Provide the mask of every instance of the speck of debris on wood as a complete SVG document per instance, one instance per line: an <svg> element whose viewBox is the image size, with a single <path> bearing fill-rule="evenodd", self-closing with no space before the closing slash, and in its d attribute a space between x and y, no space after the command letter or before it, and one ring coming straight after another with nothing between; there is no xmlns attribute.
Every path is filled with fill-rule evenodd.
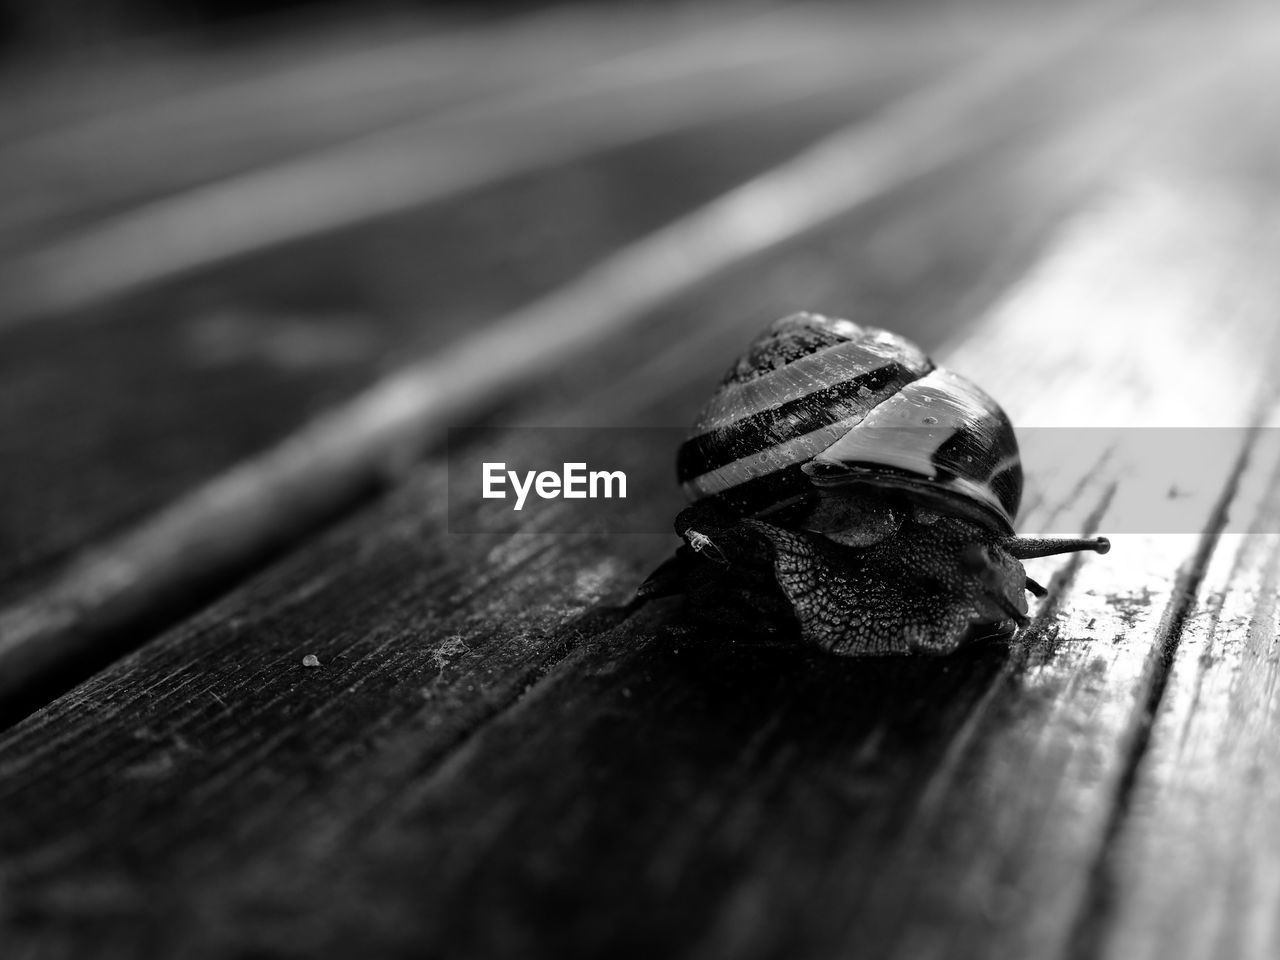
<svg viewBox="0 0 1280 960"><path fill-rule="evenodd" d="M442 671L450 664L451 660L461 654L466 652L468 648L462 636L456 635L448 638L432 653L432 660L437 669Z"/></svg>
<svg viewBox="0 0 1280 960"><path fill-rule="evenodd" d="M308 654L302 658L302 666L309 668L315 668L321 665L318 657L313 654Z"/></svg>

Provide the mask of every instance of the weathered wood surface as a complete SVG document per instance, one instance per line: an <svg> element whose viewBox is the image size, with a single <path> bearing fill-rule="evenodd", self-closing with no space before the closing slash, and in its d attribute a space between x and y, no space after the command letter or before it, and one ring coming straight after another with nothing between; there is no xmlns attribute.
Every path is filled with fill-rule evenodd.
<svg viewBox="0 0 1280 960"><path fill-rule="evenodd" d="M1119 535L1109 557L1042 562L1033 573L1051 587L1026 638L945 660L841 661L696 631L668 604L624 618L617 606L670 544L666 538L567 538L513 524L509 535L450 536L445 527L445 461L428 457L389 496L21 723L0 738L0 917L16 955L342 955L362 950L437 955L935 956L1198 955L1190 943L1257 957L1274 956L1274 852L1254 840L1270 809L1270 651L1274 617L1274 445L1256 441L1213 469L1153 477L1115 448L1104 459L1042 465L1028 525L1105 530L1126 490L1188 489L1182 533ZM1276 59L1264 36L1236 36L1221 71L1090 112L1037 138L992 146L652 313L642 341L598 345L579 385L549 384L530 395L529 421L563 421L586 408L606 422L670 423L686 417L743 337L798 296L871 310L993 390L1021 425L1250 425L1266 412L1277 348L1275 125L1238 123L1223 106L1264 114ZM623 443L598 451L636 474L666 470L666 452ZM1216 535L1227 510L1255 511L1255 532L1228 550ZM927 251L895 274L894 248ZM1231 813L1211 835L1203 827L1219 802ZM1212 401L1187 384L1212 378Z"/></svg>
<svg viewBox="0 0 1280 960"><path fill-rule="evenodd" d="M535 179L522 179L424 212L222 268L180 288L98 307L91 317L34 322L0 333L4 460L6 464L3 542L13 545L0 562L0 583L48 568L72 549L154 509L210 474L268 446L316 412L367 385L384 369L389 356L438 349L474 326L566 280L597 254L646 232L794 151L844 118L872 108L902 87L869 84L794 105L783 118L762 115L710 123L682 136L582 160ZM137 457L111 456L119 449L137 449ZM638 192L631 186L638 178L654 186ZM661 175L670 164L678 164L680 176ZM58 431L59 444L48 443L49 430Z"/></svg>
<svg viewBox="0 0 1280 960"><path fill-rule="evenodd" d="M46 585L0 611L0 700L16 690L27 696L69 665L82 672L136 643L138 634L225 584L234 575L375 486L439 434L446 422L499 399L501 392L564 363L569 354L612 334L624 346L623 328L643 318L646 311L717 272L870 202L894 187L999 141L1054 107L1063 115L1113 93L1112 81L1135 74L1129 44L1105 52L1082 82L1074 74L1061 83L1049 66L1062 63L1099 26L1095 16L1057 36L1004 50L891 104L868 119L838 129L805 152L601 260L574 280L450 345L446 332L444 347L314 422L271 451L208 482L119 538L86 550ZM192 406L183 398L187 380L175 377L168 385L177 412ZM115 424L135 422L117 413L89 437L109 437ZM191 425L189 436L224 437L201 420ZM109 475L137 482L140 470L107 467ZM1137 72L1140 78L1151 67L1139 58ZM119 508L114 500L105 499L105 512Z"/></svg>
<svg viewBox="0 0 1280 960"><path fill-rule="evenodd" d="M62 240L67 229L203 186L224 200L238 175L306 158L392 130L420 145L429 139L457 141L460 122L492 126L501 111L517 105L544 109L589 101L611 86L662 86L662 73L639 71L649 57L663 57L668 75L711 74L819 53L825 35L845 33L851 19L830 7L744 15L700 5L669 17L652 17L640 9L542 11L501 23L372 22L342 34L332 25L295 23L282 37L201 50L143 50L135 61L65 65L59 73L27 71L7 79L0 168L9 209L0 227L0 250L11 256L36 241ZM858 16L860 44L879 42L880 52L861 50L871 60L898 51L906 61L937 54L938 32L904 18L879 31L871 18ZM720 105L731 108L736 100L722 91ZM332 186L349 192L354 186L341 179Z"/></svg>
<svg viewBox="0 0 1280 960"><path fill-rule="evenodd" d="M1280 477L1273 417L1268 431L1252 452L1231 512L1249 532L1224 534L1217 542L1194 605L1188 607L1175 657L1171 655L1155 714L1139 732L1146 742L1143 761L1125 798L1114 844L1100 862L1096 885L1099 910L1084 934L1099 956L1131 958L1170 956L1269 956L1280 945L1278 869L1280 853L1275 840L1277 727L1275 702L1277 563L1280 541L1277 505Z"/></svg>

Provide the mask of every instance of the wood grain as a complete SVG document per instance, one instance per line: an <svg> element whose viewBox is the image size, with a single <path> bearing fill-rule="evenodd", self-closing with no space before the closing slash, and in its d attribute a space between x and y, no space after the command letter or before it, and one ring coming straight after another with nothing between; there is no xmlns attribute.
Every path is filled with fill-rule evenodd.
<svg viewBox="0 0 1280 960"><path fill-rule="evenodd" d="M23 71L3 79L6 109L0 128L16 128L0 144L0 177L10 210L0 227L0 248L10 257L37 241L66 240L68 232L148 202L330 149L339 144L463 108L485 105L477 119L517 91L544 101L548 86L666 51L693 53L710 38L752 44L752 35L773 27L789 43L812 17L828 28L845 20L820 9L771 17L701 5L662 17L619 6L607 16L592 10L547 10L487 23L427 16L371 16L359 22L324 22L324 18L300 17L281 30L256 37L242 35L201 51L184 46L179 38L155 39L143 50L118 50L74 67ZM928 39L913 36L914 47L924 53ZM922 32L901 24L903 34Z"/></svg>
<svg viewBox="0 0 1280 960"><path fill-rule="evenodd" d="M796 107L784 118L761 115L705 125L698 130L591 158L390 220L237 263L142 298L102 307L93 324L37 324L0 334L0 455L6 463L0 519L0 579L13 595L12 580L50 572L71 553L146 515L216 473L278 441L320 411L349 398L385 374L388 366L445 346L494 318L569 280L601 251L627 244L754 173L782 161L841 121L900 93L901 79L857 92L841 91Z"/></svg>
<svg viewBox="0 0 1280 960"><path fill-rule="evenodd" d="M757 649L665 619L629 621L561 663L517 706L488 725L436 770L396 782L389 807L358 841L360 858L310 870L341 890L344 908L327 914L320 942L351 947L373 930L390 945L447 944L463 953L596 955L613 951L709 956L822 956L864 951L876 956L1023 956L1067 951L1155 686L1234 488L1236 463L1223 463L1216 498L1193 508L1187 519L1210 534L1120 536L1110 558L1054 562L1041 575L1053 591L1025 645L942 661L834 662L776 649ZM1151 222L1145 199L1122 203L1072 236L1026 291L972 332L965 342L1008 335L1047 290L1103 305L1096 291L1121 282L1163 282L1171 222ZM1182 212L1174 246L1210 264L1180 292L1201 291L1186 320L1215 309L1220 284L1260 277L1257 261L1231 269L1217 256L1212 210L1179 183ZM1148 405L1177 418L1191 416L1179 384L1131 349L1108 373L1125 372L1134 407L1094 407L1108 416L1141 418ZM1083 528L1105 523L1112 489L1128 467L1077 463L1067 500L1042 502L1042 511L1067 511ZM1011 405L1035 406L1054 360L1023 358L1026 381L1005 375ZM1268 278L1221 347L1228 349L1247 331L1262 332L1275 291ZM1262 224L1245 216L1230 250L1250 249L1272 230L1274 210ZM1253 398L1242 391L1211 411L1215 417L1249 417ZM1091 344L1117 321L1101 309L1075 331ZM1130 236L1126 262L1105 257L1117 232ZM265 869L253 896L270 897L272 871ZM982 357L956 351L971 370ZM1251 377L1261 387L1269 359Z"/></svg>
<svg viewBox="0 0 1280 960"><path fill-rule="evenodd" d="M444 426L492 404L609 337L619 337L648 311L727 269L817 228L958 157L969 155L1033 119L1048 96L1061 107L1077 96L1093 103L1100 91L1101 65L1081 92L1073 80L1062 87L1047 76L1049 64L1059 61L1097 30L1096 19L1086 18L1073 32L981 61L958 76L927 86L866 121L844 126L803 153L606 257L575 279L395 374L305 426L273 449L210 481L118 538L87 549L46 585L0 612L0 693L30 699L33 687L48 688L59 672L98 664L132 645L148 626L192 603L277 547L356 500L437 438Z"/></svg>
<svg viewBox="0 0 1280 960"><path fill-rule="evenodd" d="M197 123L203 137L248 151L237 163L254 170L272 161L271 142L247 135L262 112L282 137L307 125L307 103L322 111L345 109L323 95L335 77L324 69L360 82L341 86L344 97L405 95L399 84L425 70L470 108L442 120L434 100L418 102L418 112L441 122L416 133L458 148L459 128L470 120L489 131L485 136L511 135L512 119L558 115L560 124L586 122L582 104L573 100L564 79L576 69L613 82L597 101L628 97L628 75L645 89L644 58L715 75L702 124L663 137L646 120L615 109L610 128L632 146L602 152L599 140L566 142L556 149L586 151L560 168L512 177L520 170L505 150L492 151L508 180L489 189L441 198L429 211L409 209L367 225L208 270L150 292L76 313L85 328L9 330L0 338L0 596L10 598L50 572L73 551L99 540L282 437L317 412L355 394L395 365L438 347L565 281L604 252L644 234L728 187L780 161L816 137L901 95L968 48L961 37L916 40L916 21L865 24L858 43L879 44L876 54L841 69L850 80L807 95L782 83L774 94L753 99L741 84L725 86L718 58L698 58L707 43L707 11L644 19L622 10L608 22L549 13L459 38L412 36L391 45L326 59L306 46L290 68L255 76L253 64L244 64L236 82L207 80L185 91L177 80L170 100L120 106L95 120L0 146L0 163L111 193L113 210L137 199L100 165L121 166L156 194L172 195L164 176L190 176L193 167L180 153L188 144L204 161L219 153L170 128ZM743 39L746 54L763 57L761 78L807 41L822 37L809 14L716 19L714 45ZM784 41L770 56L760 47L760 32L776 28ZM39 192L10 169L4 180L24 196ZM481 78L454 76L497 58L501 63ZM529 49L532 86L512 51ZM128 161L132 150L152 151L149 169ZM57 287L98 269L60 271ZM914 51L891 64L883 59L906 45ZM775 96L789 96L785 113L770 109ZM575 51L557 59L554 52L568 44ZM196 233L217 219L202 215ZM131 85L117 76L117 95ZM348 179L368 183L367 170Z"/></svg>
<svg viewBox="0 0 1280 960"><path fill-rule="evenodd" d="M728 117L781 108L835 87L849 88L890 66L876 59L862 65L838 55L831 35L819 29L742 37L703 36L624 56L593 59L537 84L450 110L441 110L332 146L135 204L0 264L0 325L82 313L88 307L236 257L385 216L587 154Z"/></svg>
<svg viewBox="0 0 1280 960"><path fill-rule="evenodd" d="M448 532L445 461L428 457L390 495L0 736L0 936L17 955L422 955L788 957L1151 956L1196 947L1262 957L1274 946L1272 920L1270 649L1274 636L1275 440L1251 433L1232 458L1168 475L1119 447L1040 462L1024 526L1106 531L1127 498L1185 490L1182 533L1117 535L1111 555L1041 561L1031 572L1051 589L1024 638L945 659L842 661L690 624L671 602L626 615L618 606L671 540L561 536L513 517L509 531L481 538ZM579 383L546 384L526 394L525 422L561 422L583 406L609 422L682 421L742 339L796 289L829 298L832 313L872 309L998 396L1021 426L1252 425L1270 406L1277 355L1276 127L1238 122L1239 110L1264 115L1277 59L1263 37L1220 58L1223 69L1029 144L995 146L645 314L644 337L594 347ZM593 451L641 474L666 471L667 455L619 433ZM1216 533L1232 511L1254 517L1253 532L1233 544ZM887 249L926 249L895 275ZM1205 831L1209 800L1231 814Z"/></svg>
<svg viewBox="0 0 1280 960"><path fill-rule="evenodd" d="M443 528L444 463L429 460L391 497L8 732L0 742L0 906L18 949L131 955L143 950L204 956L352 951L561 955L829 956L833 954L1017 956L1066 950L1140 739L1136 736L1209 555L1207 539L1234 487L1235 464L1222 463L1217 489L1192 502L1184 537L1125 537L1108 557L1044 562L1035 572L1052 590L1023 642L943 660L841 661L696 630L665 606L622 620L614 609L666 544L564 538L528 530L486 538L448 536ZM1261 156L1270 131L1253 127L1214 149L1211 164L1181 153L1153 188L1151 158L1132 148L1112 163L1113 186L1061 231L1034 269L999 251L1017 231L992 231L991 261L1009 263L1020 284L996 304L908 328L950 364L992 387L1021 422L1138 423L1153 410L1182 422L1205 413L1170 370L1230 362L1234 378L1209 412L1247 423L1276 354L1268 342L1276 214L1237 175ZM769 288L781 266L830 262L855 273L839 302L851 302L881 229L973 241L961 226L1013 195L1007 167L982 162L941 180L956 206L921 201L913 228L887 203L730 280L744 291L711 286L658 315L654 335L694 318L714 332L693 355L674 338L642 347L668 377L626 400L637 423L697 399L743 335L740 297ZM1028 522L1104 528L1114 487L1135 475L1118 450L1104 466L1082 461L1047 485ZM878 278L883 305L895 316L925 316L927 303L964 307L955 290L979 290L983 257L954 257L960 276ZM638 471L666 469L657 451L620 447L615 456ZM1171 335L1163 365L1135 347L1159 327ZM1067 312L1076 322L1055 340L1041 312ZM1135 316L1140 303L1177 304L1177 311ZM1094 362L1064 372L1066 357ZM851 255L823 259L823 244Z"/></svg>
<svg viewBox="0 0 1280 960"><path fill-rule="evenodd" d="M1271 827L1275 817L1277 754L1275 688L1276 584L1280 566L1278 451L1273 419L1251 455L1233 511L1249 532L1224 534L1215 544L1197 602L1188 605L1177 649L1168 651L1163 692L1139 734L1149 741L1114 826L1113 842L1099 866L1093 916L1084 937L1100 956L1144 958L1174 954L1255 958L1272 957L1280 944L1280 928L1276 928L1277 873L1280 856Z"/></svg>
<svg viewBox="0 0 1280 960"><path fill-rule="evenodd" d="M217 887L225 884L198 864L219 849L217 871L239 871L267 838L345 848L378 819L395 792L387 783L434 769L483 722L517 700L552 664L600 630L573 620L597 602L620 602L668 548L671 539L610 541L520 533L495 539L445 536L444 463L424 465L382 508L358 518L202 618L103 675L8 735L0 782L6 784L4 849L13 856L3 895L13 921L43 927L53 940L103 934L99 912L138 916L162 879L191 869ZM844 227L830 262L875 263L865 254L880 222L927 235L951 236L978 274L987 259L969 246L973 233L957 229L1005 206L991 201L1017 179L1007 166L979 164L944 180L944 194L967 202L942 206L933 191ZM680 329L691 313L718 330L720 349L678 353L684 366L643 381L651 405L667 384L682 383L680 403L691 407L740 335L740 303L716 287L672 309L656 329ZM960 321L949 283L932 289L908 273L897 288L879 278L879 299L886 307ZM992 229L991 263L1020 264L1004 244L1021 248L1025 233ZM183 827L154 813L180 797L206 812ZM271 916L224 936L253 942L270 934ZM628 465L666 472L666 460L650 450L635 450ZM109 779L114 801L100 809L98 789L79 789L100 776ZM170 901L177 930L190 921L190 906ZM772 270L739 294L776 289ZM303 672L299 660L308 651L321 658L322 672ZM152 879L132 873L118 858L153 865ZM79 913L87 924L79 934L67 922L66 909ZM154 683L152 676L173 694L136 696ZM243 755L242 774L224 768L232 755ZM61 825L68 816L82 825L73 839ZM786 259L803 265L815 252L804 249ZM133 850L125 855L115 844L123 837ZM125 930L122 952L137 945ZM600 398L612 397L611 384L602 383ZM855 270L849 292L863 287ZM244 790L245 776L261 787Z"/></svg>

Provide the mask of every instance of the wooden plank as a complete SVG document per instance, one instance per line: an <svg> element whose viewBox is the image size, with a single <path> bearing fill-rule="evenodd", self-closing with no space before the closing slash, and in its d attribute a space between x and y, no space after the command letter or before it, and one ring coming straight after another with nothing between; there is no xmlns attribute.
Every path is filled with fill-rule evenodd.
<svg viewBox="0 0 1280 960"><path fill-rule="evenodd" d="M1232 530L1218 539L1196 603L1187 607L1177 642L1166 651L1161 693L1137 734L1149 741L1114 817L1114 844L1099 864L1094 916L1081 934L1093 956L1143 958L1171 955L1265 958L1280 950L1276 881L1280 852L1272 828L1277 812L1276 659L1275 655L1277 582L1280 578L1280 452L1273 417L1251 457L1232 515Z"/></svg>
<svg viewBox="0 0 1280 960"><path fill-rule="evenodd" d="M1074 652L1062 638L1096 630L1077 618L1110 604L1087 593L1094 583L1130 583L1111 558L1040 570L1055 590L1029 645L940 661L842 662L700 634L655 608L609 632L574 618L598 602L622 599L654 557L626 544L525 533L495 538L443 537L443 465L436 460L415 471L395 497L10 731L0 742L0 843L8 934L19 948L116 953L202 949L211 955L367 946L415 953L485 947L547 955L605 948L713 955L827 955L903 937L933 937L948 909L971 949L983 933L964 884L930 881L931 869L989 892L1002 871L1026 882L1059 928L1088 871L1073 847L1109 803L1068 756L1073 743L1103 751L1114 780L1121 733L1143 691L1132 688L1153 638L1125 633L1112 656L1111 618ZM1195 327L1215 302L1215 283L1253 278L1267 225L1218 200L1220 183L1178 177L1154 195L1125 186L1147 181L1151 168L1136 163L1109 204L1068 232L1013 299L964 332L947 359L997 388L1025 420L1073 341L1058 339L1011 364L989 344L1010 342L1039 310L1078 306L1084 343L1100 344L1132 302L1112 298L1120 280L1141 303L1170 281L1157 265L1184 267L1174 328ZM656 333L687 328L689 315L725 332L692 354L676 337L649 394L678 393L690 405L742 335L740 301L773 285L759 267L674 308ZM961 224L1017 200L1019 179L992 162L950 181ZM1142 352L1118 351L1119 412L1187 399ZM893 207L841 223L838 268L851 271L848 303L875 248L872 215L895 219ZM911 315L920 297L957 311L956 280L938 275L931 291L910 273L885 308ZM1152 605L1168 603L1179 557L1135 541L1123 556L1156 571ZM1100 474L1057 504L1077 526L1100 506L1113 475ZM1258 314L1232 315L1222 339L1196 344L1202 361L1258 322ZM916 872L877 896L877 878L904 854ZM1008 948L1038 925L1006 928L1034 912L1015 913L991 943ZM652 450L617 452L639 471L663 467ZM1219 411L1249 404L1244 390L1224 392ZM812 260L813 246L788 252L792 270ZM929 226L945 207L929 201L917 212ZM911 914L911 890L922 891L932 909ZM1223 260L1234 249L1247 251L1237 275ZM936 236L972 240L963 230L938 225ZM298 663L310 651L326 666L307 672ZM1062 876L1029 863L1042 851ZM1058 610L1069 616L1059 639L1051 637ZM1086 376L1078 395L1099 397ZM1006 808L1017 829L998 830Z"/></svg>
<svg viewBox="0 0 1280 960"><path fill-rule="evenodd" d="M135 625L179 608L374 486L438 435L444 425L498 399L642 317L651 308L721 271L867 203L895 186L978 149L1037 111L1037 88L1025 83L1013 94L1011 84L1038 75L1088 34L1088 23L1081 32L1003 54L950 81L922 90L868 123L843 128L774 171L768 172L603 260L574 282L524 307L442 352L395 374L293 436L274 450L206 484L137 529L86 553L42 590L0 611L0 688L5 696L23 694L59 671L102 662L142 636ZM1076 85L1046 83L1059 104ZM1099 69L1082 93L1085 104L1098 94ZM990 109L1004 92L1007 110Z"/></svg>
<svg viewBox="0 0 1280 960"><path fill-rule="evenodd" d="M1067 491L1085 469L1092 484L1117 485L1096 523L1125 522L1118 502L1162 499L1171 486L1188 492L1180 528L1114 536L1110 557L1058 573L1070 579L1033 644L1008 663L985 689L982 703L947 735L947 754L913 796L916 804L892 839L874 838L876 853L842 859L850 871L876 878L869 897L845 918L843 932L872 929L886 954L908 956L1017 956L1087 950L1095 908L1097 864L1107 856L1117 807L1126 802L1133 767L1143 755L1148 712L1163 694L1164 674L1235 490L1237 464L1229 458L1208 467L1191 455L1184 463L1058 464L1057 488ZM1029 406L1014 420L1028 424L1093 421L1110 425L1239 427L1254 421L1276 354L1276 330L1268 318L1280 293L1264 263L1275 255L1277 208L1258 199L1259 184L1245 173L1279 146L1270 135L1246 136L1214 112L1214 102L1262 107L1243 68L1235 84L1197 93L1169 132L1155 129L1144 162L1158 158L1159 178L1135 188L1123 205L1082 226L1081 245L1057 264L1062 277L1092 277L1084 289L1046 277L1012 305L1013 317L990 341L1023 358L1039 347L1053 357ZM1209 405L1182 386L1189 375L1254 386L1256 390L1226 389ZM1171 143L1185 150L1195 141L1215 147L1188 149L1182 176L1172 176ZM992 370L992 385L1024 373ZM1206 535L1193 534L1192 517L1199 517Z"/></svg>

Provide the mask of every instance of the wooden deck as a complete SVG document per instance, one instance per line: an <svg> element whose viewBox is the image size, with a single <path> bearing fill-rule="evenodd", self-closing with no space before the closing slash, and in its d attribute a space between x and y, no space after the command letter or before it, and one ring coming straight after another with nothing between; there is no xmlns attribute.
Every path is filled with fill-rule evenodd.
<svg viewBox="0 0 1280 960"><path fill-rule="evenodd" d="M323 32L224 54L163 52L34 84L10 78L0 145L0 761L0 954L6 958L171 956L1245 958L1280 956L1280 646L1280 456L1274 372L1280 355L1280 20L1263 5L1101 5L1046 19L984 5L961 17L815 5L551 11L484 27L405 22L362 33ZM624 611L638 583L676 545L674 535L564 535L571 502L485 535L450 531L450 511L479 511L481 498L449 503L447 430L475 424L668 428L687 424L722 370L759 326L798 308L847 315L902 332L997 396L1020 428L1096 428L1112 440L1089 457L1066 448L1030 463L1025 529L1110 533L1113 552L1029 563L1049 592L1016 642L939 659L840 660L689 624L671 602ZM1228 452L1152 463L1101 428L1231 428ZM674 449L654 449L645 431L599 430L575 453L643 478L673 473ZM1155 531L1133 525L1129 507L1177 497L1177 524ZM524 452L560 462L532 430Z"/></svg>

